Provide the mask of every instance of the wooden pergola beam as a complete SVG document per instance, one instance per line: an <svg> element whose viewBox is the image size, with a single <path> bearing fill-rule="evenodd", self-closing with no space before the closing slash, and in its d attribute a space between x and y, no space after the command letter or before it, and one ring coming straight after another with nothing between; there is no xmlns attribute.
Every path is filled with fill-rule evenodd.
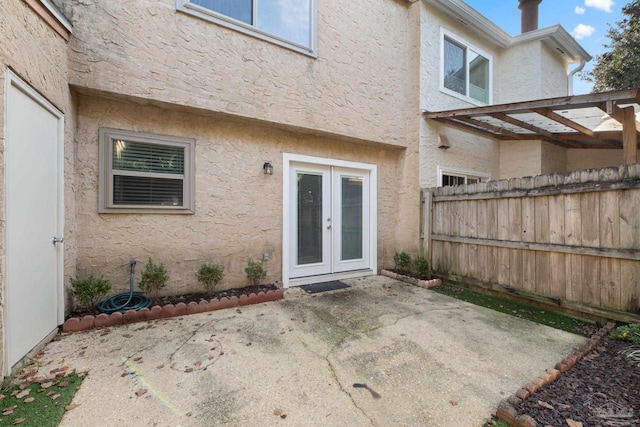
<svg viewBox="0 0 640 427"><path fill-rule="evenodd" d="M461 116L454 119L467 123L473 126L484 128L508 138L513 139L522 139L526 137L525 135L512 132L494 125L480 121L474 119L466 116ZM532 136L535 137L535 135Z"/></svg>
<svg viewBox="0 0 640 427"><path fill-rule="evenodd" d="M589 136L593 138L598 138L595 132L590 129L583 126L557 113L548 108L538 108L533 110L536 113L557 122L562 124L581 133Z"/></svg>
<svg viewBox="0 0 640 427"><path fill-rule="evenodd" d="M577 148L583 145L579 143L572 143L567 140L562 140L558 139L556 135L541 128L520 120L507 115L503 113L491 113L490 116L500 120L531 131L547 140L547 141L566 148Z"/></svg>
<svg viewBox="0 0 640 427"><path fill-rule="evenodd" d="M623 139L623 158L625 164L633 164L638 163L638 154L637 156L638 148L637 146L638 142L638 135L636 127L637 123L635 116L635 111L633 107L628 107L620 109L622 113Z"/></svg>

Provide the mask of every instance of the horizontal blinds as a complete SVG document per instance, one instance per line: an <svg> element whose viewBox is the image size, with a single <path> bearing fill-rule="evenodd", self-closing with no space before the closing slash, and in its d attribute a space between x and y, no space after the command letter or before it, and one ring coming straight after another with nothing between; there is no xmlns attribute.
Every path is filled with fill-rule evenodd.
<svg viewBox="0 0 640 427"><path fill-rule="evenodd" d="M113 206L147 206L184 207L184 199L185 147L166 144L157 144L116 139L112 141L112 170Z"/></svg>
<svg viewBox="0 0 640 427"><path fill-rule="evenodd" d="M183 175L184 173L185 151L184 147L134 142L117 139L112 143L112 167L114 171L120 170L156 173L174 174Z"/></svg>

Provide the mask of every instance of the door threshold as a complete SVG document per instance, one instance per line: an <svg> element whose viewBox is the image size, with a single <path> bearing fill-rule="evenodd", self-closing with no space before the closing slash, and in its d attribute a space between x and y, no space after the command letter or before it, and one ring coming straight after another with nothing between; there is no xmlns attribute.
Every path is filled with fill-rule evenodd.
<svg viewBox="0 0 640 427"><path fill-rule="evenodd" d="M335 280L364 277L376 274L372 269L365 269L364 270L360 270L345 272L320 275L297 278L293 278L284 283L284 288L303 285L318 283Z"/></svg>

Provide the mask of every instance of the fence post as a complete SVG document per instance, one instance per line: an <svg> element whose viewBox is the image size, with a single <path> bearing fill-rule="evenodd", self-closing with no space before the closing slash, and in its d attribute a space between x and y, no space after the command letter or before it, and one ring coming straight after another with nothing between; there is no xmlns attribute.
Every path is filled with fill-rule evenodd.
<svg viewBox="0 0 640 427"><path fill-rule="evenodd" d="M428 262L430 273L432 268L431 251L432 221L432 191L429 189L421 189L422 219L421 227L422 251L422 256L428 260Z"/></svg>

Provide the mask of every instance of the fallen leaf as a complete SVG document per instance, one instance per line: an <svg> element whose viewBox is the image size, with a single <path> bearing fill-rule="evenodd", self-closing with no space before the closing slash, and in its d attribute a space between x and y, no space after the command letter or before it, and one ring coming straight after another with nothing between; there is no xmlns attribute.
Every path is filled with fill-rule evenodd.
<svg viewBox="0 0 640 427"><path fill-rule="evenodd" d="M41 383L41 388L46 389L52 386L53 384L53 382L48 381L44 383Z"/></svg>
<svg viewBox="0 0 640 427"><path fill-rule="evenodd" d="M14 396L15 396L19 393L21 392L19 390L15 390L13 391L12 391L11 395Z"/></svg>
<svg viewBox="0 0 640 427"><path fill-rule="evenodd" d="M60 397L60 394L55 394L50 398L53 400L55 400Z"/></svg>
<svg viewBox="0 0 640 427"><path fill-rule="evenodd" d="M59 383L58 386L61 387L65 387L69 384L68 383L67 381L63 381Z"/></svg>
<svg viewBox="0 0 640 427"><path fill-rule="evenodd" d="M538 403L541 406L547 409L553 410L554 408L554 407L546 402L539 400Z"/></svg>
<svg viewBox="0 0 640 427"><path fill-rule="evenodd" d="M141 360L142 360L142 356L139 357L135 358L134 357L133 361L137 362Z"/></svg>
<svg viewBox="0 0 640 427"><path fill-rule="evenodd" d="M27 398L22 402L26 403L30 403L34 401L36 399L33 397L29 397Z"/></svg>
<svg viewBox="0 0 640 427"><path fill-rule="evenodd" d="M84 356L85 355L85 351L84 350L79 352L79 356Z"/></svg>
<svg viewBox="0 0 640 427"><path fill-rule="evenodd" d="M46 395L47 397L51 396L55 394L55 392L51 391L47 392Z"/></svg>
<svg viewBox="0 0 640 427"><path fill-rule="evenodd" d="M157 369L161 369L165 367L164 366L166 365L162 364L158 366L157 365Z"/></svg>
<svg viewBox="0 0 640 427"><path fill-rule="evenodd" d="M277 416L281 416L283 413L283 411L281 409L277 408L273 411L273 415Z"/></svg>
<svg viewBox="0 0 640 427"><path fill-rule="evenodd" d="M0 394L0 401L4 400L6 397L4 394Z"/></svg>
<svg viewBox="0 0 640 427"><path fill-rule="evenodd" d="M185 369L185 373L189 373L193 372L193 368L190 367Z"/></svg>
<svg viewBox="0 0 640 427"><path fill-rule="evenodd" d="M457 406L458 404L458 402L453 400L450 400L449 403L453 406Z"/></svg>
<svg viewBox="0 0 640 427"><path fill-rule="evenodd" d="M74 409L80 405L75 404L71 404L66 406L65 405L65 410L68 411L70 411Z"/></svg>
<svg viewBox="0 0 640 427"><path fill-rule="evenodd" d="M580 422L575 421L571 419L566 419L566 421L569 427L583 427L583 424Z"/></svg>
<svg viewBox="0 0 640 427"><path fill-rule="evenodd" d="M140 389L135 392L135 393L137 397L140 397L148 392L147 391L146 389Z"/></svg>
<svg viewBox="0 0 640 427"><path fill-rule="evenodd" d="M31 389L29 388L30 389L25 389L17 394L15 397L18 399L21 399L26 396L30 393Z"/></svg>
<svg viewBox="0 0 640 427"><path fill-rule="evenodd" d="M209 355L208 358L208 360L213 360L214 358L214 356L213 355Z"/></svg>
<svg viewBox="0 0 640 427"><path fill-rule="evenodd" d="M201 361L197 361L193 364L198 367L202 365L202 362Z"/></svg>
<svg viewBox="0 0 640 427"><path fill-rule="evenodd" d="M130 334L123 334L122 336L125 338L130 338L133 336Z"/></svg>
<svg viewBox="0 0 640 427"><path fill-rule="evenodd" d="M27 419L23 418L18 418L13 421L13 423L14 425L21 424Z"/></svg>

